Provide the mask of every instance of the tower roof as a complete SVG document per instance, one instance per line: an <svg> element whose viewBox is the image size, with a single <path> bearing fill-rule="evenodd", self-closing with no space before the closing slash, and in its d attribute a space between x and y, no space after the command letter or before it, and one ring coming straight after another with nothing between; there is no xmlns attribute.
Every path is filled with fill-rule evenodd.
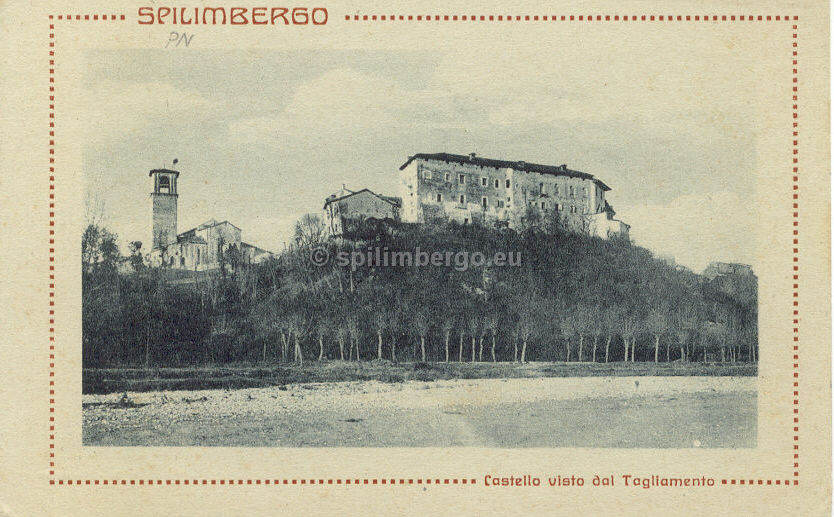
<svg viewBox="0 0 834 517"><path fill-rule="evenodd" d="M151 176L156 173L171 173L178 177L179 173L179 171L174 170L170 169L166 169L162 168L163 169L154 169L150 170L149 175L150 176Z"/></svg>

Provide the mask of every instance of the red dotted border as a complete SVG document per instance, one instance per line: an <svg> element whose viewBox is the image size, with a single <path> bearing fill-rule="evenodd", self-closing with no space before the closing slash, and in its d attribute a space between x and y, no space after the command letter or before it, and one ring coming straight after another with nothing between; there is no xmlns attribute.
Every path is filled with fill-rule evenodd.
<svg viewBox="0 0 834 517"><path fill-rule="evenodd" d="M781 21L798 20L798 16L744 15L588 15L447 15L363 15L355 14L343 16L345 21L445 21L460 22L471 21L505 22L522 21L526 22L567 21L607 21L625 21L665 21L669 22L676 21Z"/></svg>
<svg viewBox="0 0 834 517"><path fill-rule="evenodd" d="M127 18L124 14L118 15L76 14L74 15L49 15L49 125L49 223L49 287L48 291L49 303L49 449L49 470L50 484L55 484L55 377L55 236L55 139L55 42L56 36L55 21L123 21Z"/></svg>
<svg viewBox="0 0 834 517"><path fill-rule="evenodd" d="M55 329L54 311L55 301L55 252L54 248L55 206L55 21L125 21L126 15L77 15L49 15L49 259L49 443L49 485L186 485L190 486L205 485L362 485L476 485L476 479L466 478L359 478L315 479L192 479L158 480L55 479L55 390ZM777 479L721 479L721 485L764 486L795 486L799 484L799 305L798 300L799 282L798 228L799 224L798 179L799 146L798 115L798 25L794 24L792 36L792 101L793 243L793 376L793 481ZM345 21L590 21L790 21L798 21L798 16L698 16L679 16L561 15L557 16L451 15L345 15Z"/></svg>
<svg viewBox="0 0 834 517"><path fill-rule="evenodd" d="M55 408L54 390L55 386L54 376L55 342L54 318L55 278L54 272L55 251L54 246L55 208L55 122L55 26L50 15L49 34L49 109L48 113L49 123L49 202L49 288L48 292L49 302L49 442L49 474L51 483L55 473L55 434L55 420L54 416Z"/></svg>
<svg viewBox="0 0 834 517"><path fill-rule="evenodd" d="M73 480L51 480L49 484L66 485L158 485L186 485L190 486L215 485L271 485L280 486L287 485L306 486L339 485L362 486L371 485L474 485L478 482L473 478L335 478L322 479L295 478L291 479L187 479L164 480L160 479L101 480L97 479Z"/></svg>
<svg viewBox="0 0 834 517"><path fill-rule="evenodd" d="M113 14L109 15L87 14L83 15L79 14L73 15L49 15L49 19L52 20L56 19L70 21L74 20L79 21L108 21L106 20L115 21L123 21L127 18L124 14L118 15Z"/></svg>
<svg viewBox="0 0 834 517"><path fill-rule="evenodd" d="M798 24L793 24L792 29L792 131L792 146L793 214L793 287L793 376L793 468L794 485L798 484L799 472L799 251L799 182L799 151L798 98Z"/></svg>
<svg viewBox="0 0 834 517"><path fill-rule="evenodd" d="M721 485L734 485L755 486L762 485L771 486L773 485L786 487L791 486L790 480L783 480L777 479L773 480L769 479L764 480L762 479L751 480L739 479L721 479ZM795 479L794 485L798 484Z"/></svg>

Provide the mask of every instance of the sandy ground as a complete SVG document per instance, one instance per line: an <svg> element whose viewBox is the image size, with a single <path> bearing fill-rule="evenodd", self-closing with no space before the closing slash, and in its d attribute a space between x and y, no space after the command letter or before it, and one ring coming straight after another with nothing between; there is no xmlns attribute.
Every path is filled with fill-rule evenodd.
<svg viewBox="0 0 834 517"><path fill-rule="evenodd" d="M381 383L376 381L306 384L247 389L128 393L129 403L120 403L121 394L83 395L83 442L87 445L348 446L371 447L377 446L608 447L754 447L756 443L756 377L588 377L572 378L447 380L429 382Z"/></svg>

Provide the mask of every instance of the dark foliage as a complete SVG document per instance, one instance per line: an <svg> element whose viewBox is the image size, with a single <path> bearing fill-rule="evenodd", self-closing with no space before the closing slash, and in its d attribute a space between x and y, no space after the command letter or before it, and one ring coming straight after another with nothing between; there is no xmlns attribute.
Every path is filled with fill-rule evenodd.
<svg viewBox="0 0 834 517"><path fill-rule="evenodd" d="M472 361L473 337L477 348L476 360L491 361L494 338L496 361L526 360L623 361L627 344L633 344L635 361L755 361L757 357L757 289L755 278L705 280L701 275L677 270L626 241L606 241L568 231L557 221L537 221L520 232L469 225L411 225L372 220L350 229L351 240L324 240L312 232L278 257L256 265L244 265L233 256L223 258L223 271L189 272L147 267L141 256L141 243L133 243L129 258L119 257L115 235L91 225L83 236L83 359L85 367L132 366L171 366L299 359L293 351L297 339L303 360L330 359L376 359L380 334L384 360L418 362L414 370L423 370L421 347L425 347L427 362L445 361L447 340L450 361ZM376 250L453 254L449 267L351 267L336 260L340 253L371 253ZM520 266L487 264L463 268L454 262L454 254L461 251L493 257L497 253L519 253ZM323 267L313 264L309 256L314 247L325 247L333 259Z"/></svg>

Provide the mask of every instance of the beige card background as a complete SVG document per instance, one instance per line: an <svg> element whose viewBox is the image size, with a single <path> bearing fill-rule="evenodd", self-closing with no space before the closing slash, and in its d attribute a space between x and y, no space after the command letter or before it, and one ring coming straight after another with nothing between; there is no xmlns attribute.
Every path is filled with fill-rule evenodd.
<svg viewBox="0 0 834 517"><path fill-rule="evenodd" d="M325 27L193 27L198 49L297 48L385 49L531 46L558 36L569 53L572 45L608 46L617 32L639 33L641 44L651 48L696 41L699 48L681 48L680 61L688 55L733 47L742 57L743 67L716 59L714 66L724 75L753 74L761 79L756 91L722 91L757 112L757 189L753 197L759 219L760 348L758 447L749 450L481 449L82 448L81 444L79 239L83 222L81 160L83 128L76 115L83 97L78 82L86 49L163 48L173 27L137 24L137 3L84 2L70 4L15 2L0 4L2 110L0 256L3 271L2 364L0 388L0 515L89 515L386 514L614 514L819 515L828 513L830 492L829 111L827 4L820 2L670 2L546 3L524 2L421 2L398 6L379 2L328 2L329 21ZM482 483L486 475L582 476L611 475L712 477L717 486L691 489L612 487L552 488L491 488ZM416 21L416 15L465 15L565 15L567 20L510 22ZM417 479L475 479L475 484L408 484ZM381 14L414 15L415 21L363 20ZM379 479L377 485L328 484L327 480ZM273 479L298 479L298 485L265 484ZM613 20L628 14L638 20ZM59 85L52 101L51 84Z"/></svg>

